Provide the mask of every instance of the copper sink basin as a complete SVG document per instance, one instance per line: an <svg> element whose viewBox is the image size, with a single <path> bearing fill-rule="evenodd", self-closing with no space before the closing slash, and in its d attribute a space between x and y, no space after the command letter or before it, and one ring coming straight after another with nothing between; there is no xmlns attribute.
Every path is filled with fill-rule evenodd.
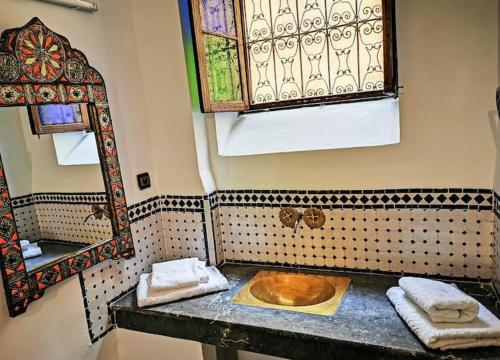
<svg viewBox="0 0 500 360"><path fill-rule="evenodd" d="M322 315L333 315L336 311L350 282L350 278L334 276L297 273L290 273L271 271L260 271L257 275L248 282L233 299L234 303L308 313Z"/></svg>
<svg viewBox="0 0 500 360"><path fill-rule="evenodd" d="M306 306L319 304L332 298L335 293L335 288L327 279L320 277L316 277L300 274L279 274L261 278L254 283L250 288L251 294L256 298L266 303L277 305L292 306Z"/></svg>

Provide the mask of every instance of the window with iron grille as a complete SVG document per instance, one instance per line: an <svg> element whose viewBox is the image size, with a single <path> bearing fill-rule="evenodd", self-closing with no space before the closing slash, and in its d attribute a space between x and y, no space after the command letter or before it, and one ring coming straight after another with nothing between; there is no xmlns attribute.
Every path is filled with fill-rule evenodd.
<svg viewBox="0 0 500 360"><path fill-rule="evenodd" d="M330 103L387 97L397 95L396 49L394 34L394 0L191 0L192 18L196 44L200 90L203 112L262 110L319 103Z"/></svg>

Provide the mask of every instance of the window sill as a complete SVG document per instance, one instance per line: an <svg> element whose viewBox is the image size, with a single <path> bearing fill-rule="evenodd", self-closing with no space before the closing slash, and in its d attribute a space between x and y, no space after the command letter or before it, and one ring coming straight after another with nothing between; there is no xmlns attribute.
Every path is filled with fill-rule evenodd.
<svg viewBox="0 0 500 360"><path fill-rule="evenodd" d="M379 146L400 143L399 112L399 99L383 99L383 100L341 104L325 106L307 107L295 109L266 112L241 114L235 113L215 113L215 119L219 156L239 156L304 151Z"/></svg>

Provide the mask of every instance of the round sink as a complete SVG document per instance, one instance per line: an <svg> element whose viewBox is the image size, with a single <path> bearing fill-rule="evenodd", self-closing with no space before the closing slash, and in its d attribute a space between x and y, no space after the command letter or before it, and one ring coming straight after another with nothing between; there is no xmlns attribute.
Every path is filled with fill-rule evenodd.
<svg viewBox="0 0 500 360"><path fill-rule="evenodd" d="M251 286L250 291L253 296L259 300L270 304L286 306L306 306L315 305L326 301L332 298L335 293L335 287L330 284L326 278L302 274L280 274L276 275L268 276L258 280Z"/></svg>

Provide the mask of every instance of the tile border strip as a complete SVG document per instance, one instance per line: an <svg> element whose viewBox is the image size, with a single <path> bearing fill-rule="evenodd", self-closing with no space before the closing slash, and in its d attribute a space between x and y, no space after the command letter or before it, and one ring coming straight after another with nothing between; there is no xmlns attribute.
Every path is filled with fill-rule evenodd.
<svg viewBox="0 0 500 360"><path fill-rule="evenodd" d="M53 203L64 204L89 205L98 204L107 204L106 193L104 192L95 192L63 193L46 192L48 193L35 193L12 198L12 204L14 209L37 204Z"/></svg>
<svg viewBox="0 0 500 360"><path fill-rule="evenodd" d="M217 192L217 205L222 207L227 206L292 207L346 208L365 209L374 209L378 208L391 209L406 209L410 208L427 209L451 209L474 210L492 210L493 204L493 191L488 189L450 188L442 188L430 189L416 188L414 189L351 190L225 190Z"/></svg>

